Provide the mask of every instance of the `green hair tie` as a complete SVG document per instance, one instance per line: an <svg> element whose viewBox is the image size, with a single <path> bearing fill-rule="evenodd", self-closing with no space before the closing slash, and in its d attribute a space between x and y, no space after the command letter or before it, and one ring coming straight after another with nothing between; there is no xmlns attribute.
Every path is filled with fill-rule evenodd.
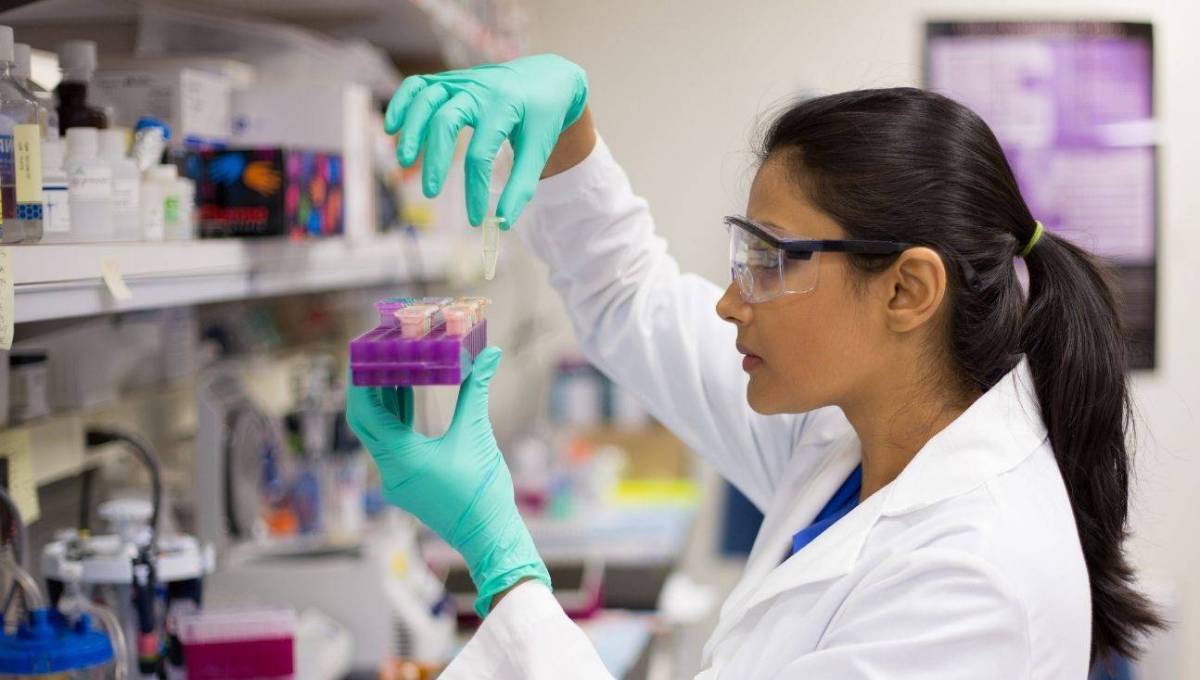
<svg viewBox="0 0 1200 680"><path fill-rule="evenodd" d="M1024 258L1029 255L1044 233L1044 227L1040 221L1035 221L1035 229L1034 233L1021 251L1019 253L1017 257Z"/></svg>

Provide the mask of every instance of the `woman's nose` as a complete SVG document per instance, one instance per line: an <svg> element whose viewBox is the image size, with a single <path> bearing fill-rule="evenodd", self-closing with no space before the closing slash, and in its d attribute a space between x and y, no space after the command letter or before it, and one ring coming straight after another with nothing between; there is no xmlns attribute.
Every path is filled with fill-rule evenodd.
<svg viewBox="0 0 1200 680"><path fill-rule="evenodd" d="M716 311L721 319L737 325L743 325L750 321L752 307L743 300L737 282L731 282L716 305Z"/></svg>

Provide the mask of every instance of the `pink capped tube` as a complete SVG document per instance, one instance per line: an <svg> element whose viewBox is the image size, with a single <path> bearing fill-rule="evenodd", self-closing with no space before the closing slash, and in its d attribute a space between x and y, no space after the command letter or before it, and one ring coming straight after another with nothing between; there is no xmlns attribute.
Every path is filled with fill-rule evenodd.
<svg viewBox="0 0 1200 680"><path fill-rule="evenodd" d="M405 338L418 338L428 334L434 325L434 319L439 307L435 305L416 304L398 310L394 313L401 325L401 336Z"/></svg>

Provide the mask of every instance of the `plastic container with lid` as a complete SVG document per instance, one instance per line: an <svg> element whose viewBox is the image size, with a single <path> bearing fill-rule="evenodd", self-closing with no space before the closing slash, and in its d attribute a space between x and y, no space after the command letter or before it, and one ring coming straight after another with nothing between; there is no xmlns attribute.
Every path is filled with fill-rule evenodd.
<svg viewBox="0 0 1200 680"><path fill-rule="evenodd" d="M286 608L244 608L225 610L206 610L175 617L175 629L182 644L188 680L233 680L255 678L291 679L294 675L294 645L297 623L294 611Z"/></svg>
<svg viewBox="0 0 1200 680"><path fill-rule="evenodd" d="M32 610L13 635L0 633L0 679L106 680L114 674L114 655L109 637L94 628L88 615L79 616L72 624L57 612L46 607Z"/></svg>
<svg viewBox="0 0 1200 680"><path fill-rule="evenodd" d="M97 46L94 41L82 40L73 40L62 43L57 49L62 79L54 91L57 97L60 132L65 135L68 129L76 127L88 127L103 129L108 127L108 120L103 111L88 104L87 89L97 66Z"/></svg>
<svg viewBox="0 0 1200 680"><path fill-rule="evenodd" d="M0 243L36 242L41 240L43 231L40 145L45 115L35 98L13 74L15 51L12 28L0 25L0 216Z"/></svg>
<svg viewBox="0 0 1200 680"><path fill-rule="evenodd" d="M126 128L112 128L99 131L99 156L111 165L112 175L112 217L114 238L118 240L141 240L143 231L141 226L140 199L141 174L135 161L126 154L128 137Z"/></svg>
<svg viewBox="0 0 1200 680"><path fill-rule="evenodd" d="M67 131L67 152L65 167L68 178L71 234L74 240L91 241L111 241L114 235L112 213L113 190L111 165L99 156L99 132L96 128L84 127L73 127Z"/></svg>

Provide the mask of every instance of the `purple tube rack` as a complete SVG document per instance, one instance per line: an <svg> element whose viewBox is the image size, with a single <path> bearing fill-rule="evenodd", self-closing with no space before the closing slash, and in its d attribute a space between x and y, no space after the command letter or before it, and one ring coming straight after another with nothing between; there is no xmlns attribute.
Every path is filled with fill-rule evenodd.
<svg viewBox="0 0 1200 680"><path fill-rule="evenodd" d="M402 338L400 326L385 322L350 342L349 349L353 385L365 386L459 385L470 372L474 359L486 346L486 319L473 326L464 336L447 336L444 322L420 338Z"/></svg>

